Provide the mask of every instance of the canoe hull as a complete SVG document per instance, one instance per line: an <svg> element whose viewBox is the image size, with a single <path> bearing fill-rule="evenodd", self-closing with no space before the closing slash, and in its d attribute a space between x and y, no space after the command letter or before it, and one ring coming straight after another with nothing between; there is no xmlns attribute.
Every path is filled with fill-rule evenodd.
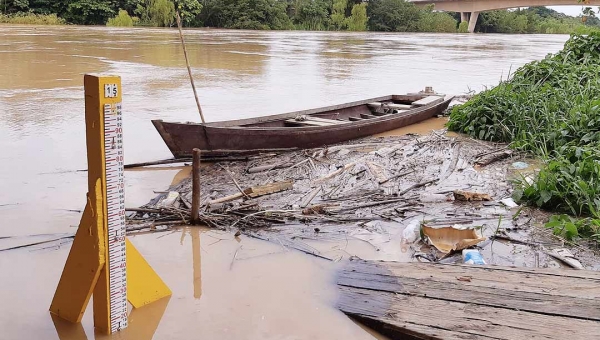
<svg viewBox="0 0 600 340"><path fill-rule="evenodd" d="M220 126L216 123L203 124L187 123L173 123L156 120L152 121L172 153L177 158L190 157L194 148L201 149L206 156L222 156L234 154L247 154L288 149L310 148L333 144L384 132L413 124L441 114L448 106L452 98L447 96L443 101L437 104L407 111L407 114L393 114L371 119L324 127L259 127L237 126ZM352 110L353 106L345 109Z"/></svg>

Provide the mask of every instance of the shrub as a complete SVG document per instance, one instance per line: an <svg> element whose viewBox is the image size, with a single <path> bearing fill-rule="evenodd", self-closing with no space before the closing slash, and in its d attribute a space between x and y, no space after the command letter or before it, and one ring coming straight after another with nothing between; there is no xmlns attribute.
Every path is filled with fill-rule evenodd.
<svg viewBox="0 0 600 340"><path fill-rule="evenodd" d="M118 15L114 17L109 19L107 23L107 26L131 27L134 25L134 21L132 17L124 10L119 10L119 14Z"/></svg>
<svg viewBox="0 0 600 340"><path fill-rule="evenodd" d="M11 15L6 15L0 14L0 23L19 24L45 25L62 25L66 24L66 21L55 14L51 14L45 15L29 13L21 13L17 14Z"/></svg>
<svg viewBox="0 0 600 340"><path fill-rule="evenodd" d="M591 32L588 36L574 35L565 43L563 50L540 61L535 61L519 68L511 78L495 87L478 94L465 104L452 109L448 126L452 130L462 132L479 139L511 143L511 147L529 152L542 158L547 163L533 182L520 180L514 197L542 208L579 216L592 216L595 220L600 219L600 32ZM576 224L584 227L590 224Z"/></svg>

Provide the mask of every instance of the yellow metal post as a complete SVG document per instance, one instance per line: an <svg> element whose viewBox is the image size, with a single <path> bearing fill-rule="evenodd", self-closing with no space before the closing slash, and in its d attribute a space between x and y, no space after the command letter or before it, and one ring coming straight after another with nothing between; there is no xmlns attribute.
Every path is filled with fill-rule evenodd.
<svg viewBox="0 0 600 340"><path fill-rule="evenodd" d="M109 333L127 327L127 314L126 297L133 306L137 308L171 295L171 291L132 245L124 236L124 226L121 234L109 230L109 221L124 221L124 202L122 198L115 206L107 207L108 197L114 203L114 196L107 196L107 192L118 192L121 196L124 189L122 181L117 182L119 187L115 187L114 178L107 182L107 160L112 162L110 175L117 173L122 177L122 151L114 152L115 138L122 144L122 130L120 121L121 87L121 77L85 75L84 80L86 113L85 111L88 169L88 197L86 207L56 291L50 307L52 313L71 322L80 322L91 295L94 294L94 325L100 331ZM124 299L117 306L113 300L116 293ZM118 109L119 120L115 128L110 122L113 121ZM122 244L117 253L114 244ZM105 123L112 127L105 132ZM107 114L111 115L111 120L105 120ZM107 138L109 130L113 137ZM112 155L107 159L107 153Z"/></svg>
<svg viewBox="0 0 600 340"><path fill-rule="evenodd" d="M104 239L104 231L102 227L103 215L102 198L99 178L88 194L88 200L81 221L50 307L52 313L66 320L73 322L80 322L105 262Z"/></svg>
<svg viewBox="0 0 600 340"><path fill-rule="evenodd" d="M171 291L129 240L126 240L127 262L127 280L128 300L136 309L171 295Z"/></svg>

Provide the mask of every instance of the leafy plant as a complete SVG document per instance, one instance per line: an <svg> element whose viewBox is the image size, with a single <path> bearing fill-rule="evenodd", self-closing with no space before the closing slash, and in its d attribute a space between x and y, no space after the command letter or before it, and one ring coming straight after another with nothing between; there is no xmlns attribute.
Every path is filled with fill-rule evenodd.
<svg viewBox="0 0 600 340"><path fill-rule="evenodd" d="M562 214L562 215L553 215L545 225L545 227L553 229L553 233L570 240L578 236L586 236L593 239L597 242L600 242L600 219L585 218L577 219L567 215Z"/></svg>
<svg viewBox="0 0 600 340"><path fill-rule="evenodd" d="M562 50L539 61L532 62L518 69L509 80L504 81L494 88L481 92L466 104L453 108L448 126L452 130L462 132L476 138L490 141L509 142L513 148L529 152L545 160L546 165L533 181L520 180L514 198L545 209L581 216L590 216L594 219L600 218L600 33L593 33L587 36L573 35L566 43ZM573 235L572 225L565 225L565 230L569 231L569 236ZM587 228L588 224L574 224L579 228Z"/></svg>
<svg viewBox="0 0 600 340"><path fill-rule="evenodd" d="M352 8L351 12L351 16L346 19L348 30L353 31L367 31L367 23L368 19L367 14L367 3L362 3L360 4L355 4Z"/></svg>
<svg viewBox="0 0 600 340"><path fill-rule="evenodd" d="M576 224L578 221L574 218L568 215L561 214L563 215L555 215L551 217L549 221L544 225L548 228L553 229L554 234L565 237L567 240L571 240L578 235L578 228Z"/></svg>

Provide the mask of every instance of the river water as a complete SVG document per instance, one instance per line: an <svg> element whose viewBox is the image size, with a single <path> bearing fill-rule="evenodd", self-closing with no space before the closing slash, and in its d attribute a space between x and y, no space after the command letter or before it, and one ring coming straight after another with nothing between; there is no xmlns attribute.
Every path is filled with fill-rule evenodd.
<svg viewBox="0 0 600 340"><path fill-rule="evenodd" d="M163 159L171 156L149 120L199 121L176 29L129 29L69 26L65 27L0 26L0 237L74 232L84 206L87 187L86 169L83 81L84 73L111 73L123 77L124 138L126 163ZM432 86L437 92L459 94L493 85L522 64L560 49L568 36L552 35L470 35L304 32L266 32L203 29L185 31L189 56L205 117L210 121L265 115L322 106L389 94L411 92ZM336 295L332 286L332 268L298 254L286 252L254 240L244 240L242 256L262 258L258 261L247 261L232 270L229 263L239 244L231 239L213 245L220 235L189 230L159 239L154 235L134 237L134 242L175 292L167 308L157 306L156 323L166 313L154 337L184 339L193 334L207 338L292 339L368 339L372 336L330 306ZM53 321L46 313L70 245L50 249L0 252L0 277L3 283L0 312L0 339L26 338L79 339L94 338L90 310L84 320L85 331ZM164 190L181 168L164 167L151 171L126 171L127 206L139 206L153 196L153 190ZM191 279L198 252L202 253L202 293L197 298L198 282ZM128 338L151 338L156 328L146 325L141 332ZM191 247L194 236L203 252Z"/></svg>

